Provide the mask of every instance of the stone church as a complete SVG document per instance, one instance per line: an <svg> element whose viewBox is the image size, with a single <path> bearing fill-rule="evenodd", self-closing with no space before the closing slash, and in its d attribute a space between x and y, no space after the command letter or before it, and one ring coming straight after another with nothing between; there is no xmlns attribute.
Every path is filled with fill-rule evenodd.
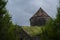
<svg viewBox="0 0 60 40"><path fill-rule="evenodd" d="M30 19L30 25L33 26L41 26L45 25L47 21L51 18L41 7Z"/></svg>
<svg viewBox="0 0 60 40"><path fill-rule="evenodd" d="M30 18L30 22L31 26L32 27L24 26L20 28L19 39L22 40L40 40L40 34L42 34L42 30L41 27L38 26L42 26L45 25L48 20L52 18L41 8Z"/></svg>

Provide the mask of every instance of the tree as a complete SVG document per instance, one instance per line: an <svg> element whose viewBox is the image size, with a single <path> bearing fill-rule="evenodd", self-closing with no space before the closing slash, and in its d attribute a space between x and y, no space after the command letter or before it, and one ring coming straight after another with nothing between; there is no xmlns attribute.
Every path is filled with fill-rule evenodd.
<svg viewBox="0 0 60 40"><path fill-rule="evenodd" d="M3 25L3 20L4 16L7 12L6 8L5 7L5 6L7 2L6 2L2 0L0 0L0 29Z"/></svg>
<svg viewBox="0 0 60 40"><path fill-rule="evenodd" d="M60 6L57 10L57 15L55 20L50 20L45 28L45 30L43 30L41 36L41 40L60 40Z"/></svg>
<svg viewBox="0 0 60 40"><path fill-rule="evenodd" d="M55 31L56 39L56 40L60 40L60 6L57 10L58 14L57 12L57 16L54 22Z"/></svg>
<svg viewBox="0 0 60 40"><path fill-rule="evenodd" d="M6 11L6 7L7 1L5 0L0 0L0 40L8 40L8 30L12 24L11 18L10 15L9 16L7 9Z"/></svg>
<svg viewBox="0 0 60 40"><path fill-rule="evenodd" d="M19 34L20 36L20 26L16 25L13 24L11 20L11 18L7 10L6 11L6 7L7 1L5 0L0 0L0 40L20 40L19 36L20 38Z"/></svg>

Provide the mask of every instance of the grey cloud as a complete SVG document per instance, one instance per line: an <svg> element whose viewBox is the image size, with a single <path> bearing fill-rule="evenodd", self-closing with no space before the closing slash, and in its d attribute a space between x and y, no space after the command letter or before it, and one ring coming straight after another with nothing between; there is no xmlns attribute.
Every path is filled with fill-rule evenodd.
<svg viewBox="0 0 60 40"><path fill-rule="evenodd" d="M29 26L30 23L29 22L30 17L34 15L35 12L36 14L36 12L41 6L51 17L55 17L56 13L57 3L58 5L58 0L9 0L8 5L7 3L7 8L12 16L12 21L17 24L19 25L28 26ZM53 11L53 12L52 13L52 11Z"/></svg>

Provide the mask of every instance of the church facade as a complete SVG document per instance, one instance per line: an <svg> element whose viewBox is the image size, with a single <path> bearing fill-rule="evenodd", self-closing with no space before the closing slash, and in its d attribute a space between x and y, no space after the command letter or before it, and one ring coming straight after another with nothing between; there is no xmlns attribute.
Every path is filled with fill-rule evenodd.
<svg viewBox="0 0 60 40"><path fill-rule="evenodd" d="M45 25L47 21L51 18L41 7L30 19L30 25L33 26L41 26Z"/></svg>

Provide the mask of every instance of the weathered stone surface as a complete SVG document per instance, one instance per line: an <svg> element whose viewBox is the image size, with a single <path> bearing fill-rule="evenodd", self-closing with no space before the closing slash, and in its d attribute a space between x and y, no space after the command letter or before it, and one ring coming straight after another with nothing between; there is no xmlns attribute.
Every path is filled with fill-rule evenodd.
<svg viewBox="0 0 60 40"><path fill-rule="evenodd" d="M33 26L41 26L45 25L47 21L51 18L41 7L30 19L30 25Z"/></svg>

